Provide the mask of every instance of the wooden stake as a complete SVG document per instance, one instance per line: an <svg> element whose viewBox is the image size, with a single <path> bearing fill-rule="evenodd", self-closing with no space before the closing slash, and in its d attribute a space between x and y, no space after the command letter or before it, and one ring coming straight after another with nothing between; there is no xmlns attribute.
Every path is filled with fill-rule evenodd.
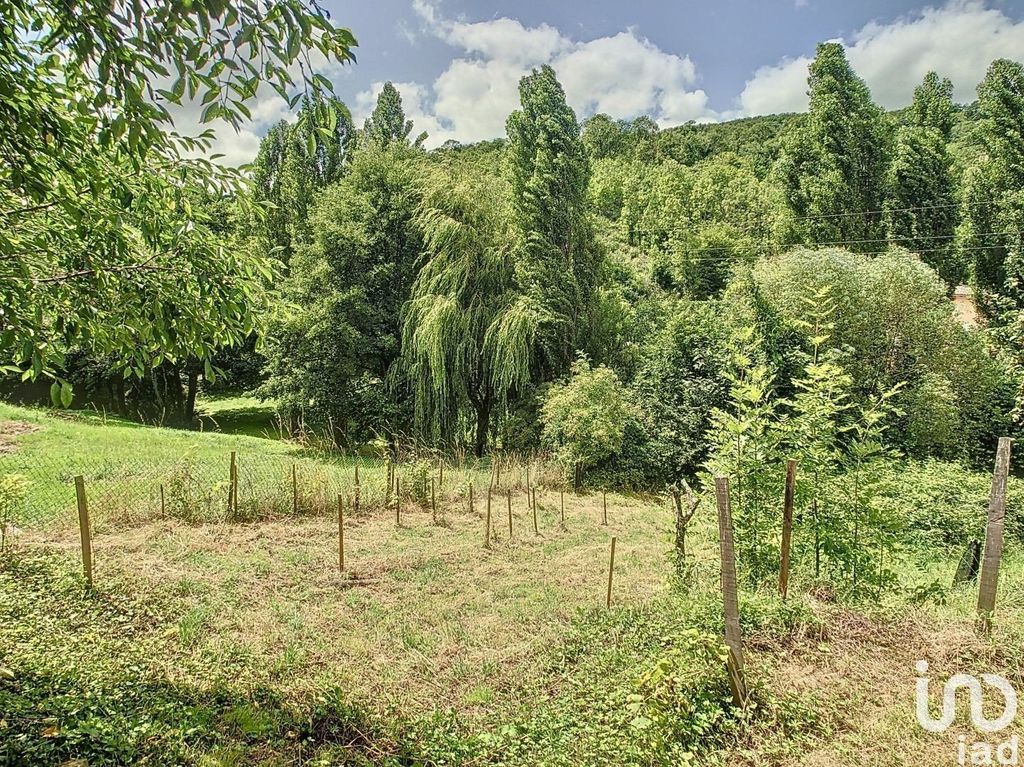
<svg viewBox="0 0 1024 767"><path fill-rule="evenodd" d="M472 515L474 512L473 484L471 482L469 485L469 511Z"/></svg>
<svg viewBox="0 0 1024 767"><path fill-rule="evenodd" d="M355 469L355 480L353 500L353 514L358 517L360 508L361 490L359 476L359 467L357 462Z"/></svg>
<svg viewBox="0 0 1024 767"><path fill-rule="evenodd" d="M606 608L610 608L612 591L614 565L616 541L616 537L611 537L610 556L606 600Z"/></svg>
<svg viewBox="0 0 1024 767"><path fill-rule="evenodd" d="M91 528L84 481L84 476L76 476L75 481L81 541L82 559L87 588L93 589L93 567L91 537Z"/></svg>
<svg viewBox="0 0 1024 767"><path fill-rule="evenodd" d="M513 535L513 528L512 505L512 498L511 489L507 489L507 502L508 522L509 538L511 539Z"/></svg>
<svg viewBox="0 0 1024 767"><path fill-rule="evenodd" d="M528 497L528 501L529 503L530 490L531 486L530 469L530 465L528 460L526 466L526 485Z"/></svg>
<svg viewBox="0 0 1024 767"><path fill-rule="evenodd" d="M489 486L487 496L485 526L484 543L484 547L488 548L490 543L491 521L491 489Z"/></svg>
<svg viewBox="0 0 1024 767"><path fill-rule="evenodd" d="M991 630L991 622L995 609L1000 565L1002 556L1005 521L1007 480L1010 463L1012 439L1005 437L999 437L996 459L990 495L985 547L981 570L978 603L979 627L985 634Z"/></svg>
<svg viewBox="0 0 1024 767"><path fill-rule="evenodd" d="M782 539L781 548L781 558L779 578L779 594L783 600L787 599L790 568L792 529L794 508L796 460L790 458L787 462L784 499Z"/></svg>
<svg viewBox="0 0 1024 767"><path fill-rule="evenodd" d="M231 451L230 456L229 479L229 490L228 509L229 515L233 515L237 513L237 460L236 451Z"/></svg>
<svg viewBox="0 0 1024 767"><path fill-rule="evenodd" d="M339 550L339 570L343 575L345 571L345 551L344 528L344 502L343 497L340 493L337 498L338 508L338 528Z"/></svg>
<svg viewBox="0 0 1024 767"><path fill-rule="evenodd" d="M725 640L730 656L728 664L729 679L734 702L738 707L742 707L748 698L744 676L744 667L739 612L733 531L728 477L721 476L715 478L716 497L718 510L721 553L721 584L723 595L725 626Z"/></svg>
<svg viewBox="0 0 1024 767"><path fill-rule="evenodd" d="M532 503L533 525L535 535L539 534L537 519L537 511L536 488L532 488Z"/></svg>
<svg viewBox="0 0 1024 767"><path fill-rule="evenodd" d="M292 463L292 468L293 501L293 514L298 515L298 498L297 475L296 463Z"/></svg>
<svg viewBox="0 0 1024 767"><path fill-rule="evenodd" d="M401 489L400 478L396 473L395 481L396 503L396 526L401 526Z"/></svg>
<svg viewBox="0 0 1024 767"><path fill-rule="evenodd" d="M603 496L603 525L608 526L607 511L607 493L603 490L602 494Z"/></svg>
<svg viewBox="0 0 1024 767"><path fill-rule="evenodd" d="M495 483L496 487L500 488L501 470L501 461L500 456L498 456L496 466Z"/></svg>

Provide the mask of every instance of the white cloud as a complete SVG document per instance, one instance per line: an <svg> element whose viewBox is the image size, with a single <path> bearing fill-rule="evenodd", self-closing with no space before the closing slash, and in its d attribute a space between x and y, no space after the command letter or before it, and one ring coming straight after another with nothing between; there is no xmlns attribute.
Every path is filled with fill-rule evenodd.
<svg viewBox="0 0 1024 767"><path fill-rule="evenodd" d="M548 24L528 28L516 20L505 17L479 22L445 19L428 0L413 0L412 5L428 32L462 51L429 86L417 83L397 84L407 115L416 122L416 132L426 130L431 134L427 146L436 146L451 138L466 142L504 136L506 118L518 105L518 81L533 68L548 63L556 70L569 102L580 118L602 111L616 118L631 118L647 113L665 127L693 119L702 120L714 119L704 91L694 87L698 79L695 64L687 57L664 52L633 29L588 41L575 41ZM379 83L359 95L356 112L361 116L368 114L381 87Z"/></svg>
<svg viewBox="0 0 1024 767"><path fill-rule="evenodd" d="M888 24L869 23L844 42L851 65L868 84L876 101L886 108L897 108L909 104L915 86L920 83L926 73L933 70L953 81L955 99L964 103L974 99L976 87L992 60L1000 57L1024 60L1024 22L1016 22L997 9L988 7L979 0L955 0L942 7L931 7ZM739 99L739 113L746 115L805 110L807 106L806 84L808 57L801 56L758 69L747 83Z"/></svg>

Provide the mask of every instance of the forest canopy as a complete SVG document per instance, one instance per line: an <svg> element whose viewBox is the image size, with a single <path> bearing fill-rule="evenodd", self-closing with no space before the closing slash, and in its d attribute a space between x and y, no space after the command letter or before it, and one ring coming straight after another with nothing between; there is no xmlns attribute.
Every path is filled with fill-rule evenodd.
<svg viewBox="0 0 1024 767"><path fill-rule="evenodd" d="M166 93L133 76L57 82L49 49L103 69L123 30L109 23L95 45L82 40L83 16L33 39L31 52L9 46L0 53L34 99L17 99L6 116L5 156L36 158L21 172L3 175L4 216L23 225L0 241L6 313L0 337L9 371L28 380L52 377L59 395L165 423L192 424L197 388L220 386L254 391L276 403L286 434L350 451L368 443L473 452L553 450L572 471L639 487L690 479L723 454L719 433L748 406L765 407L758 417L795 430L808 420L813 397L836 398L829 418L844 446L874 402L884 401L890 448L906 455L984 461L998 436L1015 427L1024 361L1024 297L1020 292L1024 67L1015 61L993 61L972 105L957 105L941 72L924 77L907 109L888 113L875 104L838 43L821 44L808 72L809 112L662 129L647 116L624 122L599 114L580 121L550 66L524 76L503 140L427 150L394 85L384 85L372 114L361 127L312 70L299 66L305 92L288 91L298 113L267 132L250 172L236 176L182 154L193 145L169 131L161 101L201 93L219 117L244 118L246 101L264 77L283 87L308 48L343 61L350 59L353 37L294 0L286 23L252 0L229 18L244 34L179 56L182 18L157 14L150 38L128 40L140 71L174 79ZM279 67L267 75L243 67L245 86L222 77L226 52L254 51L259 39ZM965 328L950 299L958 285L971 285L981 323ZM78 104L105 104L117 97L126 105L87 125L69 116ZM31 143L41 129L78 153L73 165ZM51 11L14 4L11 13L25 29ZM844 391L825 390L824 370Z"/></svg>

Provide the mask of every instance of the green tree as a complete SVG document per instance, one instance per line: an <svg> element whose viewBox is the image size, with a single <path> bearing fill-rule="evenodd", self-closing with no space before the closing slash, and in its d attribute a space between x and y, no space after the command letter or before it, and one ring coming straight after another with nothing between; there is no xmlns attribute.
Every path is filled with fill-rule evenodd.
<svg viewBox="0 0 1024 767"><path fill-rule="evenodd" d="M483 456L497 398L493 350L486 346L487 337L504 307L513 299L514 273L509 253L516 243L508 207L508 186L498 177L473 169L460 171L446 165L435 174L417 218L423 237L426 258L413 283L411 299L404 309L402 341L403 366L413 385L417 426L450 441L468 409L473 415L475 455Z"/></svg>
<svg viewBox="0 0 1024 767"><path fill-rule="evenodd" d="M759 340L753 326L736 329L732 340L732 361L726 379L730 385L728 401L720 408L713 409L707 438L713 449L706 465L710 475L704 479L709 487L714 476L732 476L732 508L741 560L754 581L759 581L775 570L777 558L775 542L778 516L774 511L777 500L777 486L782 464L779 401L774 395L774 378L770 369L755 358Z"/></svg>
<svg viewBox="0 0 1024 767"><path fill-rule="evenodd" d="M854 250L875 250L882 232L881 209L884 196L884 177L887 163L888 139L883 112L873 103L867 86L852 70L840 43L823 43L818 46L816 56L810 67L808 79L810 102L807 118L789 133L776 168L789 204L802 223L804 241L821 243L872 240L853 244Z"/></svg>
<svg viewBox="0 0 1024 767"><path fill-rule="evenodd" d="M916 256L898 249L874 256L860 255L837 249L797 250L755 264L752 277L765 303L783 322L771 334L787 339L787 327L814 321L804 296L827 287L835 308L830 346L843 350L843 368L852 378L851 392L857 403L904 382L893 404L905 414L896 417L892 440L903 450L920 455L933 455L989 461L996 437L1008 427L1007 414L1012 407L1012 381L1000 357L991 355L985 335L965 328L956 318L943 281ZM937 415L947 392L951 400L941 422L955 421L955 428L941 429ZM929 399L929 408L914 407L914 402Z"/></svg>
<svg viewBox="0 0 1024 767"><path fill-rule="evenodd" d="M500 316L487 338L495 357L496 388L500 394L524 387L535 372L542 381L561 374L568 366L576 350L584 348L590 301L597 280L599 259L587 212L589 166L579 135L579 126L551 67L545 66L522 79L520 89L522 108L507 118L508 150L514 220L520 232L521 242L514 257L518 297Z"/></svg>
<svg viewBox="0 0 1024 767"><path fill-rule="evenodd" d="M892 160L887 173L884 218L888 237L897 244L919 253L924 261L935 268L948 284L955 285L964 278L963 269L954 252L953 236L957 221L956 191L951 159L947 148L955 115L955 108L952 101L952 83L947 79L940 81L932 71L915 90L913 103L909 111L911 123L900 127L896 133Z"/></svg>
<svg viewBox="0 0 1024 767"><path fill-rule="evenodd" d="M401 313L410 293L423 241L415 219L422 193L422 155L399 143L383 148L368 145L356 151L345 177L325 190L313 208L310 226L314 238L298 250L284 292L288 307L284 317L268 333L269 378L264 392L277 398L293 429L327 429L336 443L343 444L377 435L395 436L410 427L409 404L394 385L401 348Z"/></svg>
<svg viewBox="0 0 1024 767"><path fill-rule="evenodd" d="M309 238L308 224L310 208L317 193L341 177L350 156L354 132L349 109L338 99L305 98L294 123L282 121L270 129L262 141L252 169L252 186L254 198L265 205L266 211L255 218L255 228L265 247L279 249L280 260L288 264L296 246Z"/></svg>
<svg viewBox="0 0 1024 767"><path fill-rule="evenodd" d="M966 181L964 213L964 224L959 233L959 243L965 254L973 253L974 277L981 289L1008 297L1017 306L1021 306L1024 293L1019 286L1022 273L1022 234L1024 214L1024 149L1021 145L1024 128L1024 65L1017 62L1001 59L993 62L978 89L978 136L981 152L979 167Z"/></svg>
<svg viewBox="0 0 1024 767"><path fill-rule="evenodd" d="M382 148L394 142L409 145L413 126L412 120L407 120L403 107L400 93L389 80L384 85L379 95L374 109L364 126L364 134L370 142ZM419 147L427 138L425 131L417 137L413 145Z"/></svg>
<svg viewBox="0 0 1024 767"><path fill-rule="evenodd" d="M291 98L296 69L312 91L330 84L311 69L310 49L329 59L348 61L355 42L348 30L336 28L318 6L305 0L190 3L87 2L75 4L0 0L0 69L5 73L0 84L0 279L0 350L6 370L23 370L29 378L54 369L70 344L85 343L97 354L112 353L121 367L140 376L154 361L191 356L207 359L215 348L244 339L262 313L259 281L273 278L273 265L260 255L226 251L205 225L189 198L192 189L242 187L242 179L207 160L185 160L182 155L208 150L212 136L184 137L173 132L167 103L202 100L202 121L224 118L237 126L248 115L250 103L262 83Z"/></svg>
<svg viewBox="0 0 1024 767"><path fill-rule="evenodd" d="M582 487L584 469L618 452L622 445L625 425L633 410L627 398L625 388L614 371L604 366L592 367L586 356L580 356L572 364L568 381L552 385L545 397L542 408L543 434L544 441L553 448L559 460L574 469L574 487L578 492Z"/></svg>

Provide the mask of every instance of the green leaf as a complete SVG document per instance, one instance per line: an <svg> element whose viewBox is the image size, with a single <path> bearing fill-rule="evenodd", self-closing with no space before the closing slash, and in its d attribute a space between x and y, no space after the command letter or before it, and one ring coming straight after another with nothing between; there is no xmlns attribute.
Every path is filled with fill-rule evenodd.
<svg viewBox="0 0 1024 767"><path fill-rule="evenodd" d="M71 384L66 381L62 381L60 385L60 402L65 409L70 406L73 400L73 389Z"/></svg>

